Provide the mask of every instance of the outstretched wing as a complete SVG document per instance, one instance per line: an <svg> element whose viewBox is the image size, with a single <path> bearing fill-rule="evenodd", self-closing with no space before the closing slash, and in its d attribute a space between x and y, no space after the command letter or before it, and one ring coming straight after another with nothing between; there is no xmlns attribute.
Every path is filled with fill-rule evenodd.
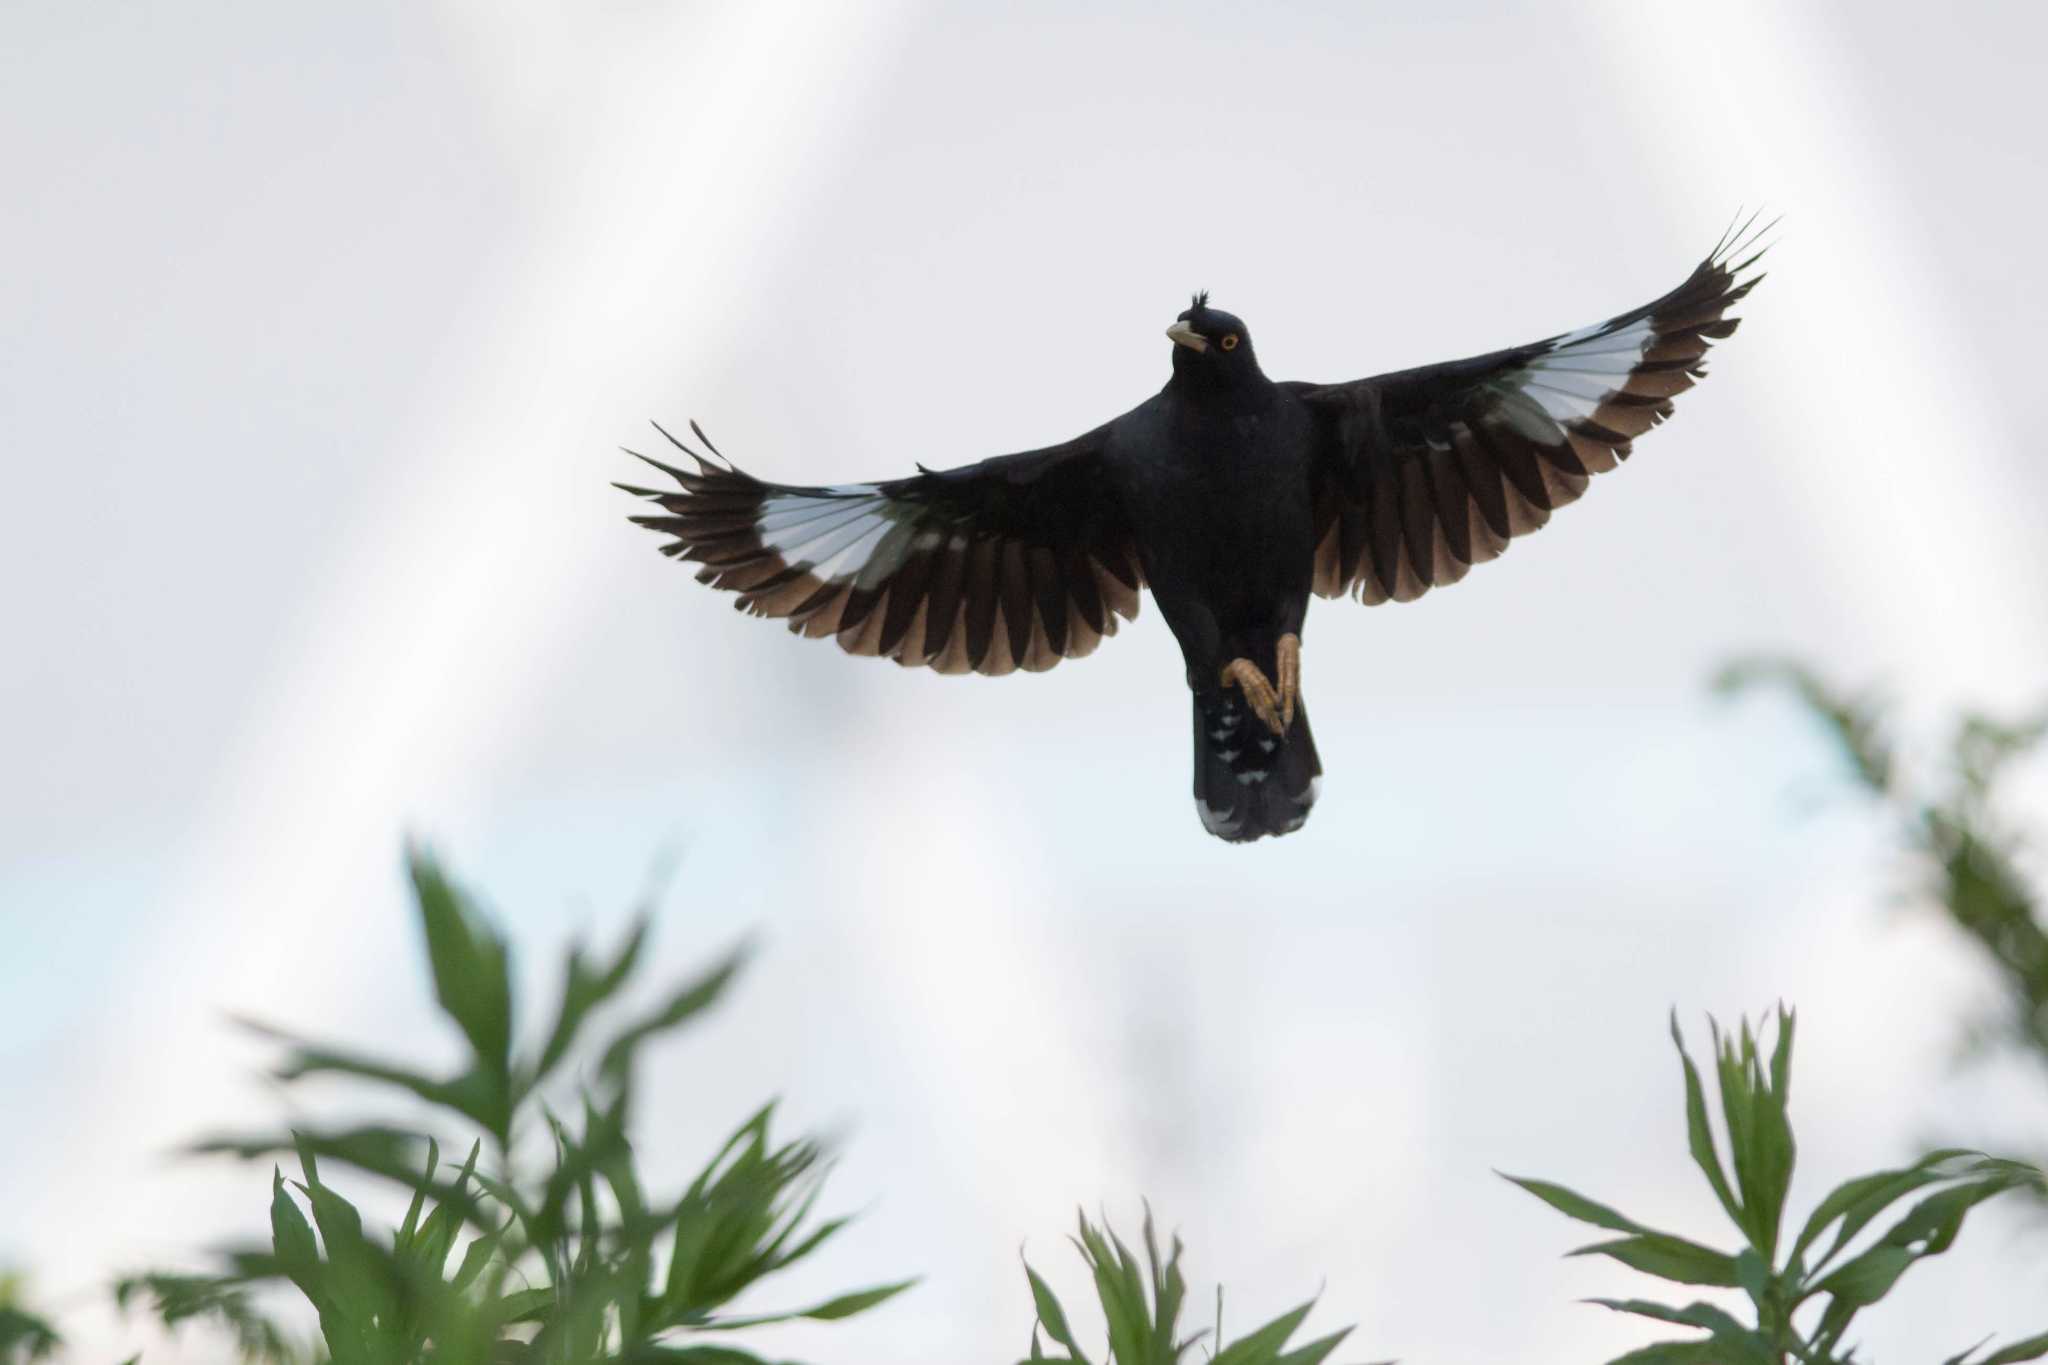
<svg viewBox="0 0 2048 1365"><path fill-rule="evenodd" d="M1510 539L1544 526L1553 510L1579 498L1591 478L1630 455L1632 441L1671 414L1674 398L1704 376L1708 347L1737 329L1728 312L1763 276L1744 276L1760 255L1746 226L1723 240L1682 285L1656 301L1603 323L1510 350L1347 383L1300 387L1296 393L1319 414L1322 431L1315 469L1315 591L1330 598L1349 593L1368 603L1411 600L1501 554Z"/></svg>
<svg viewBox="0 0 2048 1365"><path fill-rule="evenodd" d="M668 436L696 465L691 470L648 459L679 485L670 491L618 486L659 505L662 512L631 520L673 537L661 550L672 557L699 563L698 580L739 594L739 610L786 620L791 630L814 638L833 637L846 651L954 673L1049 669L1061 659L1085 656L1138 610L1142 575L1127 522L1101 468L1105 427L1059 446L882 483L805 487L765 483L729 465L692 423L710 458Z"/></svg>

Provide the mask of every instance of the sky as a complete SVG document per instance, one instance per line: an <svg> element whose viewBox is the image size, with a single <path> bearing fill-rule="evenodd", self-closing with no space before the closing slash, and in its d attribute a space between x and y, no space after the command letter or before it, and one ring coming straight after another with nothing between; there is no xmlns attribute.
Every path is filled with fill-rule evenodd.
<svg viewBox="0 0 2048 1365"><path fill-rule="evenodd" d="M718 1018L650 1059L648 1165L680 1179L766 1094L843 1145L834 1191L862 1220L787 1293L923 1272L916 1293L865 1318L772 1340L817 1361L937 1365L1022 1349L1031 1318L1017 1248L1079 1294L1062 1236L1077 1205L1133 1220L1145 1198L1250 1322L1316 1292L1368 1359L1594 1361L1647 1338L1579 1298L1646 1287L1620 1268L1559 1259L1584 1238L1492 1172L1535 1172L1702 1235L1715 1215L1686 1158L1666 1022L1799 1006L1800 1202L1952 1125L2037 1122L2039 1090L1951 1079L1957 1032L1988 980L1940 926L1901 912L1881 829L1844 801L1817 736L1782 704L1716 704L1704 684L1730 656L1792 650L1845 680L1884 683L1921 723L1960 703L2020 707L2048 675L2042 468L2024 422L2041 317L2038 12L2014 6L1734 5L947 5L27 4L1 44L0 403L9 494L0 594L12 644L0 676L0 1261L26 1264L90 1349L132 1339L93 1304L105 1275L257 1229L267 1172L168 1160L180 1140L284 1113L229 1013L445 1060L399 876L403 839L428 840L501 914L536 990L571 937L616 935L659 867L659 965L677 974L752 933L760 957ZM792 483L868 479L1061 441L1142 400L1167 374L1166 324L1198 287L1247 320L1274 376L1343 379L1497 348L1601 320L1681 280L1740 205L1786 215L1742 330L1636 457L1499 563L1413 605L1316 604L1305 647L1326 787L1301 835L1242 849L1209 840L1190 809L1179 653L1152 608L1088 661L1000 680L945 678L851 658L730 611L625 522L626 446L694 417L750 471ZM2038 1331L2044 1260L1997 1218L1868 1319L1878 1359L1940 1359L1987 1332Z"/></svg>

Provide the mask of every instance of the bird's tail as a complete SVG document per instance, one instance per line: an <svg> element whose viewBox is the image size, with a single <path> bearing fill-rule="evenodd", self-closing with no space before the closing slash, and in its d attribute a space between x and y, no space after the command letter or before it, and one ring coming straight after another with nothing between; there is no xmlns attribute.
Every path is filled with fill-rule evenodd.
<svg viewBox="0 0 2048 1365"><path fill-rule="evenodd" d="M1194 698L1194 794L1197 811L1207 832L1227 841L1243 842L1290 833L1303 826L1317 797L1322 769L1304 707L1298 705L1293 722L1284 736L1276 736L1254 715L1236 689L1197 693Z"/></svg>

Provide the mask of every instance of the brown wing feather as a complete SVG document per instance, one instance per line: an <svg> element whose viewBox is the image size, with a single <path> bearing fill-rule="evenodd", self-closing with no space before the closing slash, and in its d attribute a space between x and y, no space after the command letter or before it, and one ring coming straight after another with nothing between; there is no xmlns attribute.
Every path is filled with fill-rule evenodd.
<svg viewBox="0 0 2048 1365"><path fill-rule="evenodd" d="M1712 343L1733 334L1739 321L1727 314L1763 277L1747 273L1761 255L1747 223L1718 246L1677 289L1652 303L1598 325L1507 351L1343 384L1298 387L1297 393L1321 417L1323 434L1316 475L1316 592L1329 598L1348 593L1368 603L1410 600L1497 556L1511 539L1544 526L1553 511L1579 498L1592 478L1629 457L1633 441L1672 414L1673 400L1705 375L1703 360Z"/></svg>
<svg viewBox="0 0 2048 1365"><path fill-rule="evenodd" d="M1138 611L1141 580L1129 529L1100 470L1101 431L1060 446L883 483L804 488L761 481L728 464L692 424L709 457L662 431L695 465L686 468L641 456L676 482L671 490L618 485L661 509L631 520L670 537L662 553L699 564L698 581L738 594L737 609L786 621L792 631L814 638L833 637L843 650L949 673L1042 670L1088 653Z"/></svg>

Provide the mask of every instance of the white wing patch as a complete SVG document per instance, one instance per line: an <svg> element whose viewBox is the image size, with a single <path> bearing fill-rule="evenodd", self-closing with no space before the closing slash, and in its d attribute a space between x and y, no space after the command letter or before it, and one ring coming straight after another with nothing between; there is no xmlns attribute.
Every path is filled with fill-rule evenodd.
<svg viewBox="0 0 2048 1365"><path fill-rule="evenodd" d="M1564 443L1563 425L1576 420L1594 420L1602 404L1620 390L1657 336L1652 322L1647 316L1609 331L1610 323L1583 328L1558 338L1547 352L1526 364L1509 382L1515 390L1531 399L1549 421L1539 431L1537 423L1518 420L1517 404L1508 404L1508 419L1520 433L1551 447Z"/></svg>
<svg viewBox="0 0 2048 1365"><path fill-rule="evenodd" d="M829 494L771 495L763 501L753 525L762 545L792 566L801 566L824 582L856 580L861 587L872 587L902 566L910 544L912 527L902 511L872 485L845 485L826 490ZM890 539L891 530L903 533Z"/></svg>

